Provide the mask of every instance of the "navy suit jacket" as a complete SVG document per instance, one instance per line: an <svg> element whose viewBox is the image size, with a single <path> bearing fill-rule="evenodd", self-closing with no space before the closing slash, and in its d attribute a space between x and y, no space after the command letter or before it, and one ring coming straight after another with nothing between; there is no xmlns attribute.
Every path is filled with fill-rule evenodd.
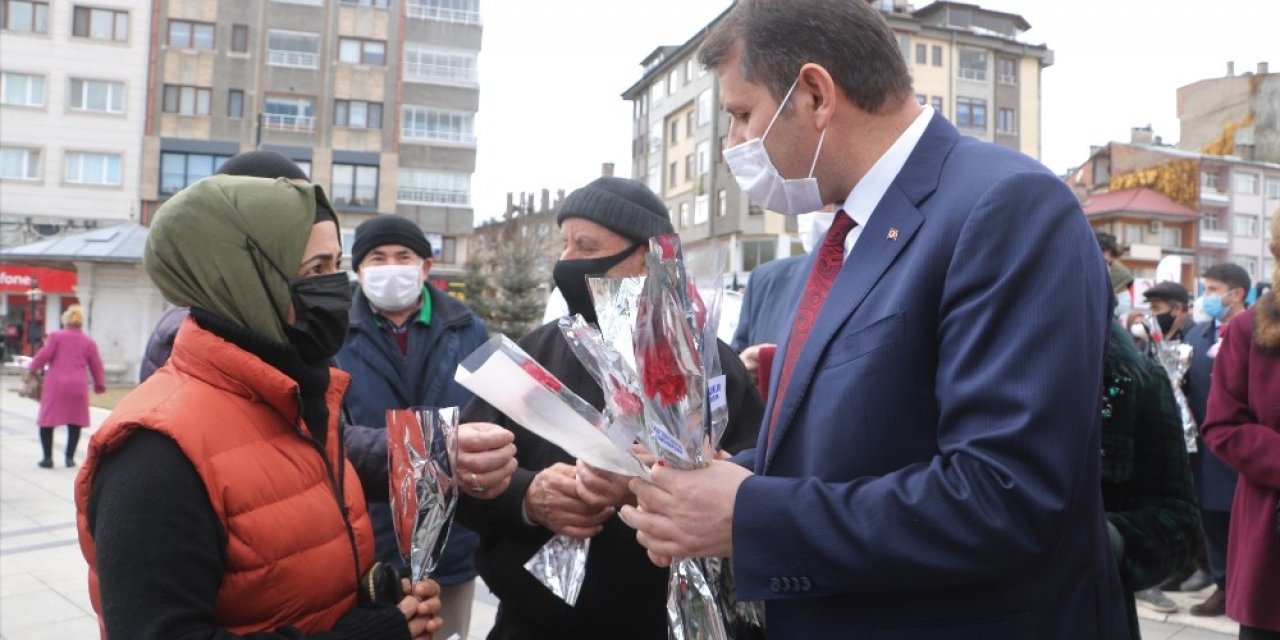
<svg viewBox="0 0 1280 640"><path fill-rule="evenodd" d="M777 344L786 340L784 330L789 330L791 317L794 310L787 305L795 296L808 274L808 255L797 255L768 262L757 267L752 272L742 303L739 320L731 346L738 353L755 344L770 343Z"/></svg>
<svg viewBox="0 0 1280 640"><path fill-rule="evenodd" d="M765 600L770 640L848 638L981 640L1119 638L1128 636L1117 566L1108 542L1100 493L1100 427L1102 362L1108 330L1108 277L1092 232L1076 200L1059 178L1025 155L959 135L943 117L936 116L870 218L838 276L793 371L786 398L775 397L786 344L776 356L766 417L781 403L776 432L766 455L767 422L757 448L736 458L756 471L741 485L734 504L732 557L739 597Z"/></svg>
<svg viewBox="0 0 1280 640"><path fill-rule="evenodd" d="M1201 438L1197 438L1198 451L1190 455L1197 497L1203 510L1229 512L1233 503L1238 474L1206 446ZM1211 385L1212 371L1214 359L1207 354L1218 339L1218 332L1213 321L1196 324L1184 331L1185 342L1193 347L1192 360L1184 384L1184 390L1190 408L1198 424L1202 425L1205 420L1207 401Z"/></svg>

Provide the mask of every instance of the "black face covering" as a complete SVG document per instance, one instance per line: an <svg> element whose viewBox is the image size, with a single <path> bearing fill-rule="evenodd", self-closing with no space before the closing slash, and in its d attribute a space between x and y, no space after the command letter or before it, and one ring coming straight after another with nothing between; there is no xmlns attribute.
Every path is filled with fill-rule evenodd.
<svg viewBox="0 0 1280 640"><path fill-rule="evenodd" d="M285 332L289 340L298 350L303 360L309 363L317 363L333 357L342 347L348 330L351 301L351 287L349 279L345 271L332 274L293 279L289 285L295 316L294 324L285 326Z"/></svg>
<svg viewBox="0 0 1280 640"><path fill-rule="evenodd" d="M1163 335L1168 338L1176 319L1170 311L1165 313L1157 314L1156 319Z"/></svg>
<svg viewBox="0 0 1280 640"><path fill-rule="evenodd" d="M597 318L587 284L586 277L602 275L634 253L643 243L636 243L618 253L600 258L569 260L559 260L553 268L553 280L565 299L570 314L580 314L588 323L597 324Z"/></svg>

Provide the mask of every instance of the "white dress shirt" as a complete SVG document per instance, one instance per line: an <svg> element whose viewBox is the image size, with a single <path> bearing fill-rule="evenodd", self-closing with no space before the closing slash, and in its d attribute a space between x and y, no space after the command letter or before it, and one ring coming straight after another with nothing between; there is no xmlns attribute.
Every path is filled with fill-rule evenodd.
<svg viewBox="0 0 1280 640"><path fill-rule="evenodd" d="M924 105L918 116L854 187L842 205L836 209L843 209L857 224L847 235L844 245L844 256L846 260L873 212L917 145L934 114L934 109L928 105Z"/></svg>

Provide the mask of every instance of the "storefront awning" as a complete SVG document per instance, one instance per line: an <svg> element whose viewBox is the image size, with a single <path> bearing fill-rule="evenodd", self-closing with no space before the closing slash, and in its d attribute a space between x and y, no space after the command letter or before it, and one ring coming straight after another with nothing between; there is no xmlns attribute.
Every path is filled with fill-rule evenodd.
<svg viewBox="0 0 1280 640"><path fill-rule="evenodd" d="M25 245L0 250L0 262L8 264L17 263L31 264L57 262L83 262L133 264L141 263L149 228L136 223L123 223L78 233L70 234ZM41 289L45 288L41 280Z"/></svg>

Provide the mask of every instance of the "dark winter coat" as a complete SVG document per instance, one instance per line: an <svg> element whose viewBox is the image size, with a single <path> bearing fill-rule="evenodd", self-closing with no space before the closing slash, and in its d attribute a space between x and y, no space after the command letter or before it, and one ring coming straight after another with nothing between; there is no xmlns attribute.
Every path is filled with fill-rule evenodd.
<svg viewBox="0 0 1280 640"><path fill-rule="evenodd" d="M1219 338L1219 331L1215 322L1210 321L1185 329L1186 343L1193 347L1192 362L1184 383L1184 389L1189 405L1198 424L1203 425L1206 417L1206 408L1210 390L1214 359L1208 354ZM1191 456L1194 479L1199 503L1204 511L1230 512L1237 482L1237 474L1206 446L1202 439L1198 439L1198 451Z"/></svg>

